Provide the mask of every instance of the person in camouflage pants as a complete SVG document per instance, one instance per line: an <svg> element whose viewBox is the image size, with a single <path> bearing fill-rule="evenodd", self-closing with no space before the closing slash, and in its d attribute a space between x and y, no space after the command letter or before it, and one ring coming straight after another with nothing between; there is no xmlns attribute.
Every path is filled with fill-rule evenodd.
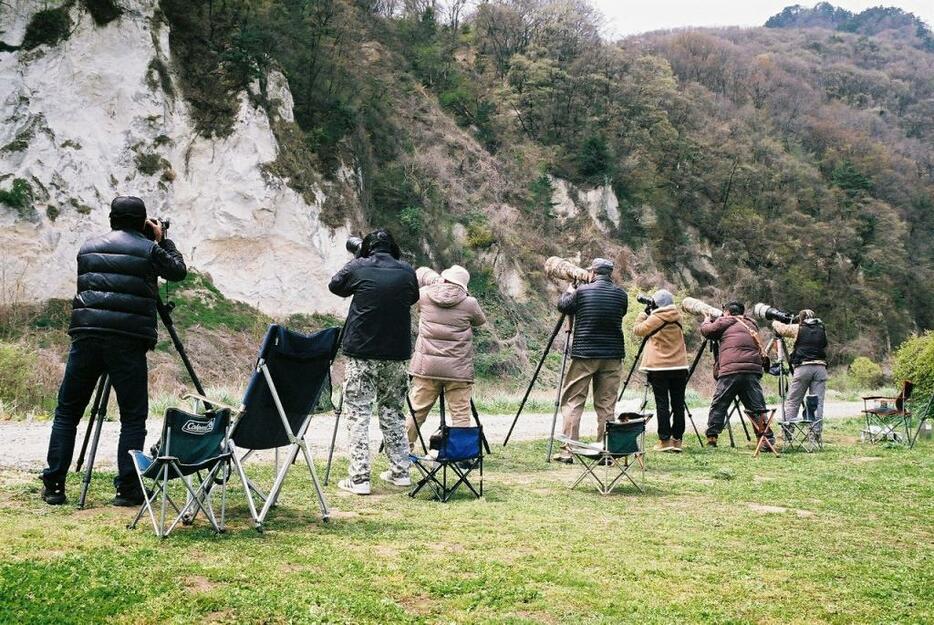
<svg viewBox="0 0 934 625"><path fill-rule="evenodd" d="M416 274L410 265L400 259L401 251L388 231L380 228L364 237L356 257L333 276L329 284L330 291L341 297L352 297L343 333L342 350L348 361L345 380L344 402L348 416L350 465L348 478L338 482L339 489L358 495L370 495L369 421L375 404L391 468L378 476L385 482L398 487L410 486L408 446L403 408L408 389L407 364L412 355L411 332L411 307L420 300Z"/></svg>
<svg viewBox="0 0 934 625"><path fill-rule="evenodd" d="M403 409L408 389L407 363L403 361L362 360L350 358L347 365L344 400L349 432L350 479L358 485L370 480L369 425L375 402L378 419L390 465L391 476L398 479L407 478L410 466L409 449L405 427L406 418Z"/></svg>

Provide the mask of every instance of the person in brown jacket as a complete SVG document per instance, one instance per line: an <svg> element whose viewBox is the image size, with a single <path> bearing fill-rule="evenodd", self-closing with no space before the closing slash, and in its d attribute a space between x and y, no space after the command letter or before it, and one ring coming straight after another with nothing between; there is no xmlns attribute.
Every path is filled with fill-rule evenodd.
<svg viewBox="0 0 934 625"><path fill-rule="evenodd" d="M439 274L424 266L416 271L420 288L419 306L419 331L409 369L412 380L410 395L413 415L408 418L407 427L409 444L413 448L418 435L416 429L421 427L443 388L450 425L457 427L470 427L472 415L470 403L474 377L474 364L473 329L482 325L487 321L476 299L468 294L469 273L465 268L455 265Z"/></svg>
<svg viewBox="0 0 934 625"><path fill-rule="evenodd" d="M718 437L725 425L725 419L731 405L738 396L744 407L758 417L767 410L760 381L763 374L763 352L756 322L750 317L745 315L745 305L736 301L726 304L723 316L713 320L707 315L701 327L702 335L716 344L714 374L717 384L708 415L707 446L716 447ZM774 436L770 428L766 436L774 445Z"/></svg>
<svg viewBox="0 0 934 625"><path fill-rule="evenodd" d="M685 428L685 393L688 375L687 354L681 322L681 313L675 305L673 295L665 289L660 289L653 296L654 306L649 306L637 318L632 332L646 341L641 362L640 370L646 373L647 379L652 387L656 405L659 443L654 450L682 452L682 439Z"/></svg>

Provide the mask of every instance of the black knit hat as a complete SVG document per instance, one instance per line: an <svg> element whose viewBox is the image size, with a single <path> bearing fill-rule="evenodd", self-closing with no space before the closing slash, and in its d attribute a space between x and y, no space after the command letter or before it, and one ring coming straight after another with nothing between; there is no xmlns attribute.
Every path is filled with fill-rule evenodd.
<svg viewBox="0 0 934 625"><path fill-rule="evenodd" d="M127 218L133 220L145 221L147 214L145 204L140 198L133 196L117 196L111 201L110 217Z"/></svg>

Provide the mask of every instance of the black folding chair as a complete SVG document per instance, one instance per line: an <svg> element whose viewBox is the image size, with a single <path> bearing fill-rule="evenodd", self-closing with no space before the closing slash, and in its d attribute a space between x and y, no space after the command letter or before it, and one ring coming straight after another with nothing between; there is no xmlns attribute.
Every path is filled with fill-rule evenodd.
<svg viewBox="0 0 934 625"><path fill-rule="evenodd" d="M231 430L230 438L237 448L245 451L241 456L233 455L232 461L244 484L251 516L257 529L261 531L270 510L276 503L288 471L301 451L307 465L317 496L323 521L328 521L330 514L305 437L312 416L330 376L330 367L337 351L340 328L328 328L310 335L300 334L274 324L268 328L249 384ZM277 471L273 484L267 494L248 476L243 463L258 450L277 449L286 446L285 462ZM217 406L217 401L190 395ZM263 504L258 512L258 501Z"/></svg>
<svg viewBox="0 0 934 625"><path fill-rule="evenodd" d="M804 403L805 409L801 415L796 415L792 418L780 422L784 441L784 450L791 451L798 450L810 453L823 449L822 434L822 420L815 417L819 398L815 395L806 395Z"/></svg>

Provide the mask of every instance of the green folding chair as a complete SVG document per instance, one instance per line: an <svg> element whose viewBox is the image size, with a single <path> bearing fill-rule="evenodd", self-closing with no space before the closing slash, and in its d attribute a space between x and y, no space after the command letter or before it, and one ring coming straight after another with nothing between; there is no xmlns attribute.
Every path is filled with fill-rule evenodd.
<svg viewBox="0 0 934 625"><path fill-rule="evenodd" d="M632 471L637 464L641 471L641 481L644 482L645 462L645 448L644 439L646 424L652 415L648 415L637 419L607 422L603 441L599 444L584 443L560 435L556 437L584 469L570 488L575 488L586 478L591 478L595 483L599 492L604 495L608 495L626 478L642 493L642 488L632 476Z"/></svg>
<svg viewBox="0 0 934 625"><path fill-rule="evenodd" d="M161 439L152 456L136 449L130 452L144 495L144 502L129 528L135 528L142 516L148 512L156 535L165 539L180 522L191 524L199 512L203 512L216 533L224 531L226 507L226 489L231 457L228 442L228 430L230 422L230 411L224 408L201 415L172 408L166 411ZM169 492L169 484L176 481L183 485L182 495L187 499L182 507L176 504ZM219 483L221 492L220 522L213 511L212 494ZM172 506L176 516L167 526L167 507ZM158 516L153 506L158 500L161 504Z"/></svg>
<svg viewBox="0 0 934 625"><path fill-rule="evenodd" d="M863 397L864 405L865 427L861 433L861 437L864 442L876 442L889 441L896 444L911 445L911 419L910 402L914 386L912 382L907 380L903 382L901 392L896 397L880 396L871 396Z"/></svg>

